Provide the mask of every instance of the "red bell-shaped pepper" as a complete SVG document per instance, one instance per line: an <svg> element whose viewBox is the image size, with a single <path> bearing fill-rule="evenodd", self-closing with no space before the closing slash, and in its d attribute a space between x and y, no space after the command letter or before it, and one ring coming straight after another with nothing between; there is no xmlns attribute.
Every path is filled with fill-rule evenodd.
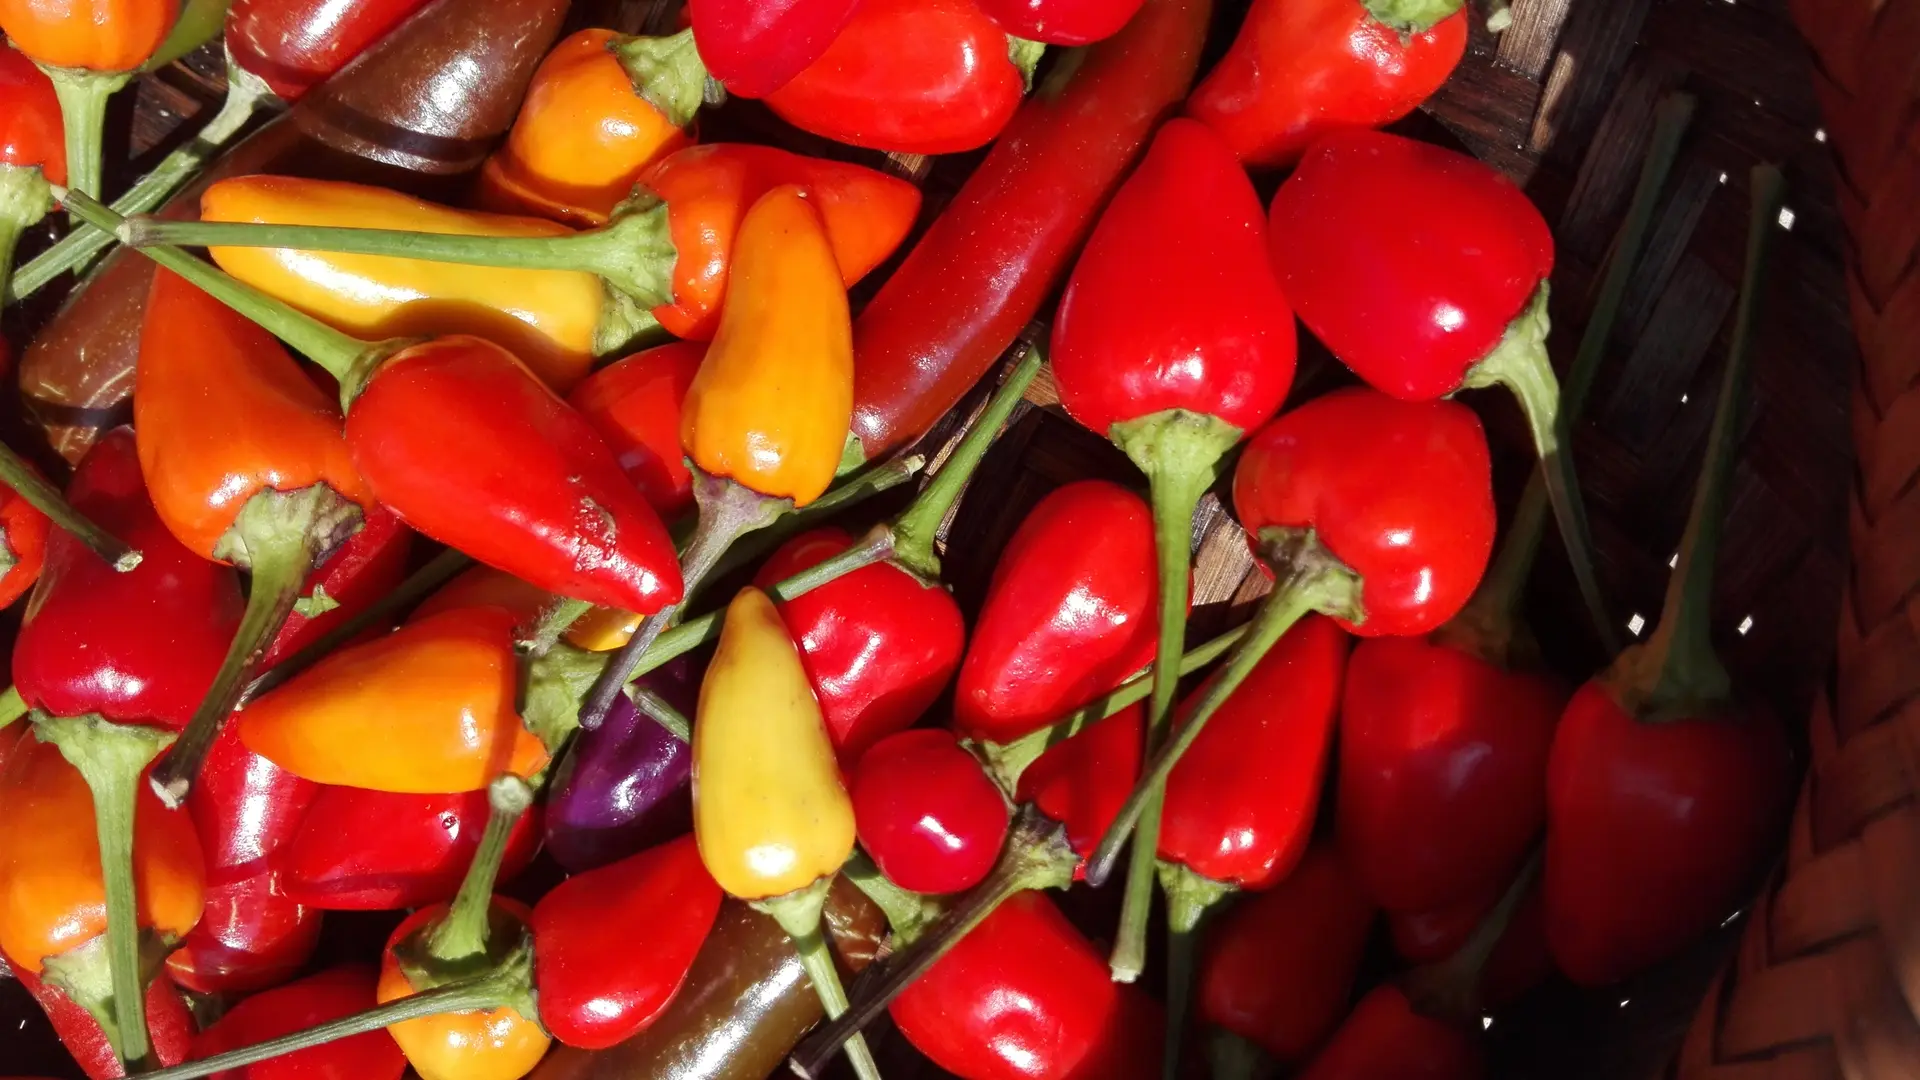
<svg viewBox="0 0 1920 1080"><path fill-rule="evenodd" d="M1405 992L1391 983L1375 988L1364 997L1321 1052L1298 1075L1304 1080L1379 1080L1388 1076L1400 1080L1477 1080L1486 1075L1485 1057L1471 1031L1417 1013Z"/></svg>
<svg viewBox="0 0 1920 1080"><path fill-rule="evenodd" d="M44 218L53 203L49 184L66 184L66 161L60 105L50 78L27 57L9 45L0 42L0 142L0 296L6 293L11 273L15 247L21 234Z"/></svg>
<svg viewBox="0 0 1920 1080"><path fill-rule="evenodd" d="M933 728L895 733L877 742L860 757L849 785L859 843L889 880L902 888L928 896L968 890L984 880L999 858L1010 818L1005 798L974 756L962 748L951 733Z"/></svg>
<svg viewBox="0 0 1920 1080"><path fill-rule="evenodd" d="M1142 5L1140 0L980 0L980 8L1011 36L1049 45L1085 45L1111 36L1124 27Z"/></svg>
<svg viewBox="0 0 1920 1080"><path fill-rule="evenodd" d="M200 1059L289 1034L374 1007L377 973L369 966L349 965L330 968L242 1000L193 1040L191 1057ZM406 1068L406 1059L389 1033L375 1030L217 1074L227 1080L398 1080Z"/></svg>
<svg viewBox="0 0 1920 1080"><path fill-rule="evenodd" d="M710 73L731 93L750 98L763 97L781 87L814 62L827 50L861 6L858 0L695 0L686 6L700 54Z"/></svg>
<svg viewBox="0 0 1920 1080"><path fill-rule="evenodd" d="M105 1029L91 1014L58 989L20 965L8 963L13 976L38 1003L64 1046L90 1080L117 1080L128 1075ZM163 1067L180 1064L189 1058L195 1025L182 997L163 972L148 985L145 998L146 1021L152 1044L153 1059Z"/></svg>
<svg viewBox="0 0 1920 1080"><path fill-rule="evenodd" d="M487 794L483 791L446 795L410 795L322 785L281 856L281 881L287 897L298 903L323 910L401 910L447 901L453 896L478 847L487 815ZM540 813L537 807L521 818L510 832L500 874L509 880L530 862L540 845Z"/></svg>
<svg viewBox="0 0 1920 1080"><path fill-rule="evenodd" d="M680 442L681 409L707 347L701 342L674 341L621 359L594 372L569 392L568 401L603 436L632 483L663 519L672 520L694 507L692 478Z"/></svg>

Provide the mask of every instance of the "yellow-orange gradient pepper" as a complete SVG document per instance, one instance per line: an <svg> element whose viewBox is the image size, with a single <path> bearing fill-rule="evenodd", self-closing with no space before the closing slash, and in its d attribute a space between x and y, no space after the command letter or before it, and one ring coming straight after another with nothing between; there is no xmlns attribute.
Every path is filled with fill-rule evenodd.
<svg viewBox="0 0 1920 1080"><path fill-rule="evenodd" d="M798 185L774 188L755 202L742 224L734 250L730 284L717 333L690 388L683 408L681 438L688 455L699 468L766 496L790 498L803 507L824 493L838 469L847 439L853 404L853 360L849 309L841 276L822 223Z"/></svg>
<svg viewBox="0 0 1920 1080"><path fill-rule="evenodd" d="M341 649L246 708L236 718L244 745L290 772L317 782L401 793L455 793L481 789L503 771L529 777L545 765L549 753L514 710L517 668L513 651L514 615L496 606L446 611L406 625L386 637Z"/></svg>
<svg viewBox="0 0 1920 1080"><path fill-rule="evenodd" d="M209 250L217 264L236 277L352 335L369 339L467 333L493 340L515 354L556 391L564 393L587 374L607 296L598 276L583 271L491 268L401 258L273 248L214 247ZM231 178L214 184L200 197L203 221L336 226L492 237L550 237L571 235L567 228L548 221L450 208L378 187L338 182L258 175Z"/></svg>

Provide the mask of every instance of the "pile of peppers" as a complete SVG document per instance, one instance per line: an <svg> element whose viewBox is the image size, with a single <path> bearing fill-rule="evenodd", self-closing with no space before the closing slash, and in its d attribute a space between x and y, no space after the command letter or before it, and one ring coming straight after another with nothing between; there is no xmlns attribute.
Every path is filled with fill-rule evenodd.
<svg viewBox="0 0 1920 1080"><path fill-rule="evenodd" d="M1580 340L1562 374L1547 359L1553 232L1517 186L1463 153L1379 130L1420 106L1461 62L1471 15L1460 0L1255 0L1221 27L1209 0L689 0L671 34L598 24L560 0L0 0L0 294L10 303L92 265L14 363L34 443L0 451L0 603L18 627L0 713L0 953L87 1076L730 1080L884 1072L861 1032L884 1012L916 1052L963 1080L1165 1077L1476 1080L1490 1017L1552 978L1602 988L1660 964L1736 910L1779 837L1794 777L1783 730L1714 657L1712 587L1782 182L1756 168L1752 241L1705 463L1658 627L1617 649L1570 455L1573 433L1692 112L1688 97L1667 100ZM228 58L229 95L194 137L140 178L103 168L104 108L132 79L217 40ZM1597 675L1549 670L1519 611L1551 520L1611 661ZM1032 398L1116 448L1136 471L1014 492L981 463L1027 446ZM1189 634L1198 519L1228 512L1269 586L1237 626L1206 641ZM1540 457L1503 530L1476 389L1500 383L1517 395ZM954 516L999 523L991 577L976 604L941 580ZM912 157L984 151L951 200L923 206ZM1306 399L1294 384L1302 326L1351 376Z"/></svg>

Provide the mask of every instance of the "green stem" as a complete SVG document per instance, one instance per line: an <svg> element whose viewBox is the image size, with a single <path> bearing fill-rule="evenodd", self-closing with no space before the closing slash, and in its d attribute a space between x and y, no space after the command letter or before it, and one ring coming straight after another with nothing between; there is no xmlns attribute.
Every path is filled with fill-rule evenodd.
<svg viewBox="0 0 1920 1080"><path fill-rule="evenodd" d="M104 72L39 65L51 79L60 105L64 128L69 186L88 196L98 198L102 176L102 146L105 112L109 99L133 78L134 72Z"/></svg>
<svg viewBox="0 0 1920 1080"><path fill-rule="evenodd" d="M793 941L803 966L829 1020L837 1021L847 1013L849 1005L834 959L822 931L822 913L832 878L828 876L803 889L776 898L752 902L751 907L773 917ZM878 1067L863 1037L856 1033L845 1041L845 1052L859 1080L880 1080Z"/></svg>
<svg viewBox="0 0 1920 1080"><path fill-rule="evenodd" d="M341 384L343 401L354 397L379 361L408 343L401 341L366 342L343 333L250 286L173 246L139 248L148 258L193 283L215 299L259 325L328 371ZM69 191L55 193L73 215L95 228L114 235L126 220L91 198Z"/></svg>
<svg viewBox="0 0 1920 1080"><path fill-rule="evenodd" d="M637 688L632 696L636 708L644 715L653 720L682 743L691 743L692 725L688 718L656 692L646 688Z"/></svg>
<svg viewBox="0 0 1920 1080"><path fill-rule="evenodd" d="M171 733L145 726L115 724L96 714L68 718L37 715L34 720L37 737L54 745L81 774L91 791L105 896L107 951L112 983L112 1024L102 1020L103 1029L117 1033L114 1046L124 1062L140 1062L149 1052L139 941L139 920L133 862L136 799L142 774L154 757L173 741Z"/></svg>
<svg viewBox="0 0 1920 1080"><path fill-rule="evenodd" d="M943 905L937 901L901 888L886 877L866 853L857 850L842 868L841 875L856 886L881 910L893 932L895 950L926 931L943 911Z"/></svg>
<svg viewBox="0 0 1920 1080"><path fill-rule="evenodd" d="M1183 1064L1184 1033L1190 1016L1193 985L1196 978L1199 939L1205 920L1218 904L1237 890L1237 886L1204 877L1183 864L1162 861L1158 866L1159 878L1168 901L1168 923L1169 959L1167 993L1166 1026L1162 1066L1163 1080L1179 1080Z"/></svg>
<svg viewBox="0 0 1920 1080"><path fill-rule="evenodd" d="M218 111L192 140L174 150L111 204L112 211L124 215L138 214L155 208L216 156L262 106L277 100L259 79L229 64L229 89ZM91 228L74 230L22 267L9 291L0 287L0 298L9 303L31 295L67 271L78 269L114 242L112 235Z"/></svg>
<svg viewBox="0 0 1920 1080"><path fill-rule="evenodd" d="M1623 706L1641 719L1660 720L1697 716L1726 704L1732 697L1730 678L1714 652L1711 639L1711 619L1716 557L1737 459L1736 450L1744 422L1754 331L1785 186L1778 168L1764 164L1753 169L1751 183L1753 199L1745 267L1730 350L1699 481L1658 626L1646 643L1624 653L1604 678Z"/></svg>
<svg viewBox="0 0 1920 1080"><path fill-rule="evenodd" d="M362 511L321 482L289 493L265 489L245 502L214 554L250 572L248 599L243 617L215 679L178 742L149 778L153 789L171 810L183 805L210 749L246 688L259 661L291 613L313 569L323 557L361 525Z"/></svg>
<svg viewBox="0 0 1920 1080"><path fill-rule="evenodd" d="M1044 351L1039 345L1030 345L1021 360L1014 366L967 433L909 507L893 523L894 561L926 581L939 581L941 565L933 546L939 529L970 482L983 458L1023 398L1044 362Z"/></svg>
<svg viewBox="0 0 1920 1080"><path fill-rule="evenodd" d="M491 781L488 790L490 813L487 825L460 889L446 914L428 931L425 939L428 956L434 961L455 962L486 954L488 944L494 887L512 828L532 802L533 792L526 782L513 774L504 774Z"/></svg>
<svg viewBox="0 0 1920 1080"><path fill-rule="evenodd" d="M901 454L861 470L807 506L784 516L772 526L758 531L732 546L710 575L717 580L759 559L793 536L814 527L820 522L872 497L909 481L924 469L928 459L922 454Z"/></svg>
<svg viewBox="0 0 1920 1080"><path fill-rule="evenodd" d="M0 444L0 482L11 488L27 502L48 517L52 524L76 538L117 571L130 571L140 564L141 554L77 511L58 490L9 447Z"/></svg>
<svg viewBox="0 0 1920 1080"><path fill-rule="evenodd" d="M593 602L557 596L540 614L530 631L516 643L516 648L522 656L538 657L546 654L576 621L595 608Z"/></svg>
<svg viewBox="0 0 1920 1080"><path fill-rule="evenodd" d="M1063 827L1026 805L1015 818L1001 858L989 876L953 904L933 925L861 980L859 999L800 1046L789 1059L792 1070L801 1077L820 1077L839 1046L853 1038L907 988L1011 896L1030 889L1064 888L1071 884L1078 858L1066 841Z"/></svg>
<svg viewBox="0 0 1920 1080"><path fill-rule="evenodd" d="M0 694L0 730L27 715L28 709L17 687L9 684Z"/></svg>
<svg viewBox="0 0 1920 1080"><path fill-rule="evenodd" d="M14 256L22 232L43 220L53 203L50 186L39 167L0 163L0 296L5 295L10 281Z"/></svg>
<svg viewBox="0 0 1920 1080"><path fill-rule="evenodd" d="M1471 935L1453 955L1440 962L1413 971L1403 979L1403 988L1416 1010L1425 1016L1470 1028L1480 1014L1483 1001L1482 986L1485 970L1518 910L1537 881L1543 864L1544 850L1537 846L1491 911L1477 925Z"/></svg>

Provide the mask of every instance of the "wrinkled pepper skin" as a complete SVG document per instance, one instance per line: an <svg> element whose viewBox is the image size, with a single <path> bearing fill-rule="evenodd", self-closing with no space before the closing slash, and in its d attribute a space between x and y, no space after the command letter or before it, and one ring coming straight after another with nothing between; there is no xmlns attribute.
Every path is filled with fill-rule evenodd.
<svg viewBox="0 0 1920 1080"><path fill-rule="evenodd" d="M658 162L643 174L639 183L667 203L669 237L676 251L672 282L673 303L652 309L662 326L678 338L706 341L714 336L727 287L735 240L748 210L767 192L789 183L801 186L825 227L844 285L852 286L889 257L907 236L922 204L919 190L905 181L865 167L797 154L771 147L734 143L715 143L686 148Z"/></svg>
<svg viewBox="0 0 1920 1080"><path fill-rule="evenodd" d="M1069 46L1085 45L1107 38L1120 31L1141 7L1141 0L982 0L979 7L1010 36L1052 45Z"/></svg>
<svg viewBox="0 0 1920 1080"><path fill-rule="evenodd" d="M0 486L0 541L9 560L4 572L0 572L0 608L10 607L38 581L44 567L51 524L47 517L10 489Z"/></svg>
<svg viewBox="0 0 1920 1080"><path fill-rule="evenodd" d="M1067 844L1084 861L1074 872L1077 880L1084 876L1084 862L1114 822L1140 774L1145 738L1145 704L1136 704L1090 724L1072 736L1048 748L1022 772L1017 787L1018 802L1033 805L1052 820L1064 825Z"/></svg>
<svg viewBox="0 0 1920 1080"><path fill-rule="evenodd" d="M1209 0L1149 0L1121 33L1092 47L1063 88L1042 87L1018 111L988 155L862 314L855 328L856 382L854 431L869 459L883 455L922 434L978 382L1057 287L1100 210L1144 147L1163 114L1185 95L1198 62L1211 8Z"/></svg>
<svg viewBox="0 0 1920 1080"><path fill-rule="evenodd" d="M954 725L965 737L1006 743L1039 729L1110 689L1151 662L1157 647L1157 569L1150 509L1141 497L1108 481L1084 480L1068 484L1047 495L1019 526L1001 557L958 674L954 704Z"/></svg>
<svg viewBox="0 0 1920 1080"><path fill-rule="evenodd" d="M0 170L39 168L46 182L65 185L67 179L66 155L60 106L51 81L26 55L15 48L0 43L0 100L6 101L6 108L0 111Z"/></svg>
<svg viewBox="0 0 1920 1080"><path fill-rule="evenodd" d="M729 899L721 905L717 918L678 995L651 1027L617 1046L596 1053L558 1045L531 1075L533 1080L631 1080L634 1076L658 1080L762 1080L776 1073L800 1037L822 1018L822 1009L790 940L771 917L757 913L743 903ZM852 973L866 968L888 933L883 915L846 879L838 878L829 890L824 924L835 954Z"/></svg>
<svg viewBox="0 0 1920 1080"><path fill-rule="evenodd" d="M1348 661L1349 637L1332 619L1311 614L1288 631L1220 708L1169 776L1158 851L1162 859L1182 864L1206 878L1246 889L1266 889L1287 878L1307 851L1321 797Z"/></svg>
<svg viewBox="0 0 1920 1080"><path fill-rule="evenodd" d="M627 695L618 695L599 729L579 732L555 774L546 807L546 847L561 866L576 874L610 863L690 832L693 823L690 787L692 771L692 748L635 708ZM682 660L643 677L642 683L687 715L694 711L697 689L691 667Z"/></svg>
<svg viewBox="0 0 1920 1080"><path fill-rule="evenodd" d="M1186 104L1187 113L1222 134L1249 168L1289 166L1319 137L1332 131L1381 127L1409 114L1445 83L1464 55L1468 38L1468 12L1458 9L1424 30L1408 33L1374 18L1365 0L1255 0L1227 54L1199 85Z"/></svg>
<svg viewBox="0 0 1920 1080"><path fill-rule="evenodd" d="M204 1058L265 1041L374 1007L377 975L372 966L346 965L327 969L240 1001L193 1041L193 1059ZM386 1030L376 1030L215 1075L231 1080L399 1080L406 1068L406 1059Z"/></svg>
<svg viewBox="0 0 1920 1080"><path fill-rule="evenodd" d="M530 777L547 762L547 750L527 729L514 709L517 670L512 651L512 615L497 607L450 611L406 626L385 637L341 649L245 708L236 720L245 747L294 774L315 782L408 794L448 794L479 790L503 770Z"/></svg>
<svg viewBox="0 0 1920 1080"><path fill-rule="evenodd" d="M1479 1080L1487 1074L1484 1056L1472 1033L1418 1014L1402 990L1387 983L1368 993L1325 1047L1299 1075L1304 1080L1375 1080L1389 1076L1400 1080Z"/></svg>
<svg viewBox="0 0 1920 1080"><path fill-rule="evenodd" d="M69 763L58 748L35 737L23 738L8 755L4 774L0 774L0 802L7 810L0 822L0 885L0 948L19 970L39 974L45 961L102 936L106 930L105 890L91 793L79 770ZM176 939L185 935L201 916L205 884L203 856L190 819L184 812L167 810L154 792L141 784L137 794L133 847L139 925Z"/></svg>
<svg viewBox="0 0 1920 1080"><path fill-rule="evenodd" d="M234 0L226 21L224 39L229 54L241 68L261 79L282 101L295 102L429 2L425 0L377 0L344 6L324 0Z"/></svg>
<svg viewBox="0 0 1920 1080"><path fill-rule="evenodd" d="M1233 498L1238 518L1252 537L1268 527L1313 528L1321 545L1364 580L1359 596L1365 622L1341 624L1360 637L1411 636L1432 632L1460 611L1479 584L1491 552L1496 523L1488 443L1476 414L1454 401L1404 401L1365 388L1348 388L1320 397L1282 415L1250 440L1236 469Z"/></svg>
<svg viewBox="0 0 1920 1080"><path fill-rule="evenodd" d="M692 509L694 501L692 480L680 442L681 408L707 349L703 343L676 341L627 356L591 374L568 395L568 401L606 440L629 479L664 520L672 520Z"/></svg>
<svg viewBox="0 0 1920 1080"><path fill-rule="evenodd" d="M1159 1006L1134 987L1111 981L1104 955L1081 935L1043 892L1025 891L1011 896L890 1005L893 1020L914 1047L944 1069L967 1080L1119 1080L1157 1076L1162 1023Z"/></svg>
<svg viewBox="0 0 1920 1080"><path fill-rule="evenodd" d="M66 494L77 510L143 553L142 563L127 574L115 571L78 540L59 530L49 537L45 569L29 601L13 654L13 680L25 703L59 717L99 713L112 720L184 728L212 682L239 622L243 602L234 570L200 558L180 544L163 525L145 491L131 429L120 429L103 438L80 466Z"/></svg>
<svg viewBox="0 0 1920 1080"><path fill-rule="evenodd" d="M879 741L860 758L850 785L859 842L888 880L905 889L925 895L960 893L982 882L999 858L1011 818L1005 797L974 756L960 746L952 733L935 728L899 732Z"/></svg>
<svg viewBox="0 0 1920 1080"><path fill-rule="evenodd" d="M926 585L895 564L884 562L854 571L778 606L782 620L796 643L840 762L851 764L880 739L909 727L928 710L953 678L966 645L964 622L956 601L943 587ZM754 585L765 589L843 552L854 544L851 535L831 526L795 536L774 553L755 575Z"/></svg>
<svg viewBox="0 0 1920 1080"><path fill-rule="evenodd" d="M1007 35L970 0L863 0L856 14L818 60L764 100L777 115L801 129L851 145L888 152L932 155L964 151L982 146L998 135L1019 108L1027 77L1009 56Z"/></svg>
<svg viewBox="0 0 1920 1080"><path fill-rule="evenodd" d="M84 1008L19 964L8 961L14 976L39 1004L63 1045L90 1080L118 1080L127 1074L104 1030ZM178 1065L190 1056L195 1024L180 994L163 972L148 985L145 1002L148 1030L154 1059L164 1066Z"/></svg>
<svg viewBox="0 0 1920 1080"><path fill-rule="evenodd" d="M1224 914L1209 930L1199 980L1199 1009L1202 1019L1251 1041L1283 1063L1302 1063L1335 1030L1345 1013L1376 913L1334 849L1312 849L1288 878L1270 890L1252 893Z"/></svg>
<svg viewBox="0 0 1920 1080"><path fill-rule="evenodd" d="M610 1048L646 1030L673 1001L714 924L723 895L704 867L692 836L685 837L563 881L536 904L530 925L535 943L535 980L542 1026L565 1045L592 1050Z"/></svg>
<svg viewBox="0 0 1920 1080"><path fill-rule="evenodd" d="M1341 721L1337 827L1347 861L1377 904L1390 911L1427 912L1499 892L1520 866L1545 823L1547 763L1557 721L1570 693L1553 676L1506 672L1465 652L1417 638L1380 638L1361 643L1349 667Z"/></svg>
<svg viewBox="0 0 1920 1080"><path fill-rule="evenodd" d="M322 785L279 858L281 887L291 901L316 909L364 911L409 909L452 900L477 847L489 813L484 790L450 795L410 795ZM542 811L536 806L521 816L510 833L499 877L506 882L525 868L539 849Z"/></svg>
<svg viewBox="0 0 1920 1080"><path fill-rule="evenodd" d="M699 51L711 75L725 85L729 93L751 98L763 97L776 90L814 63L840 34L860 7L861 0L694 0L686 6Z"/></svg>
<svg viewBox="0 0 1920 1080"><path fill-rule="evenodd" d="M542 381L564 394L586 375L593 352L594 333L606 301L605 288L595 275L581 271L504 269L375 256L269 248L213 247L208 251L221 269L340 330L366 340L468 334L491 340L521 358ZM200 195L200 217L205 221L360 227L499 237L546 237L567 235L566 227L539 219L454 209L383 188L333 181L255 175L220 180Z"/></svg>
<svg viewBox="0 0 1920 1080"><path fill-rule="evenodd" d="M649 164L689 144L689 136L641 93L611 48L622 37L609 29L587 28L566 37L540 64L506 142L483 166L476 195L478 204L496 212L539 216L577 227L603 226Z"/></svg>
<svg viewBox="0 0 1920 1080"><path fill-rule="evenodd" d="M682 599L682 583L672 542L659 518L629 482L606 444L591 426L505 349L479 338L453 336L404 349L383 363L347 414L346 434L359 470L377 496L419 532L549 592L648 615Z"/></svg>
<svg viewBox="0 0 1920 1080"><path fill-rule="evenodd" d="M0 3L0 28L16 49L47 66L101 72L127 72L138 68L153 54L170 31L180 11L179 0L5 0Z"/></svg>
<svg viewBox="0 0 1920 1080"><path fill-rule="evenodd" d="M509 1006L486 1010L428 1016L388 1026L387 1030L421 1080L517 1080L532 1070L552 1042L534 1018L525 1017ZM395 946L447 914L448 905L436 905L415 911L395 929L384 952L376 993L378 1003L384 1004L411 996L417 992L395 954ZM492 912L499 920L525 922L531 914L524 905L512 900L495 897Z"/></svg>
<svg viewBox="0 0 1920 1080"><path fill-rule="evenodd" d="M312 616L304 615L297 610L291 613L264 653L259 665L264 671L297 652L394 590L406 576L414 535L389 508L377 503L364 508L361 528L337 548L310 576L302 595L312 597L320 589L338 606Z"/></svg>

